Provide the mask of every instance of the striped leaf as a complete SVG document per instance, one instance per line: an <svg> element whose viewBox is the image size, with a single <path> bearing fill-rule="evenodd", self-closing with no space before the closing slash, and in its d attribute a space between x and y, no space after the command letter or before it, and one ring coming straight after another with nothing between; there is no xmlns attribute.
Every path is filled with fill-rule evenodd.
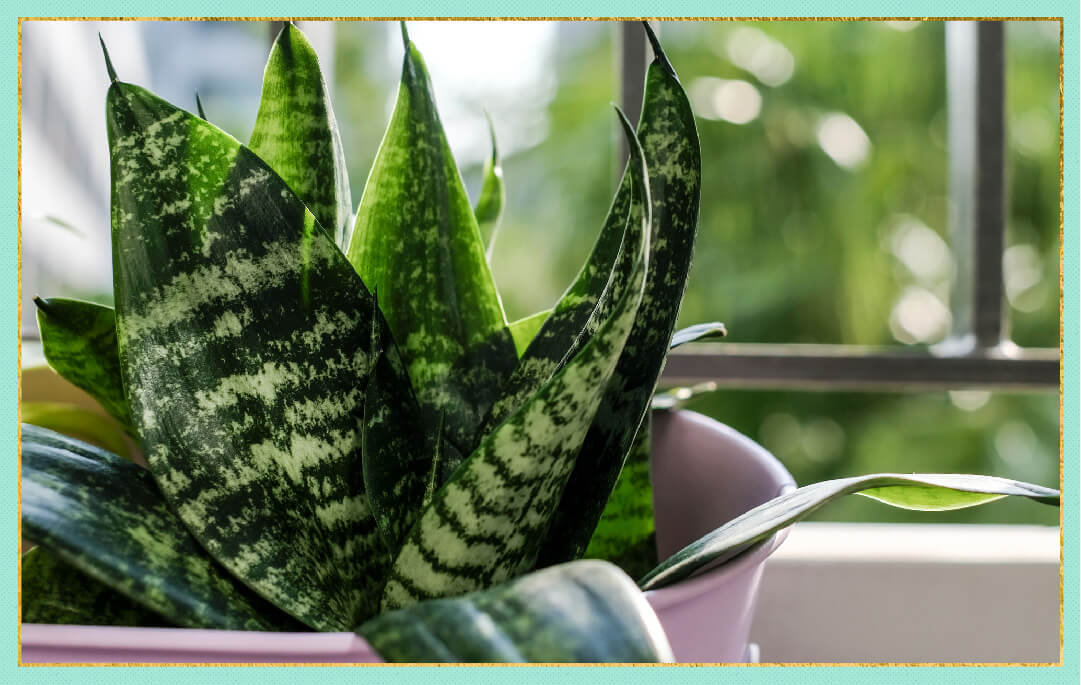
<svg viewBox="0 0 1081 685"><path fill-rule="evenodd" d="M590 559L601 559L615 564L633 577L641 576L657 565L657 557L652 485L650 478L650 414L647 414L638 430L633 446L586 550L584 556Z"/></svg>
<svg viewBox="0 0 1081 685"><path fill-rule="evenodd" d="M342 253L290 189L260 158L217 128L135 86L114 81L108 92L107 115L112 161L113 264L122 374L134 421L144 441L148 462L163 493L205 548L238 578L304 623L321 630L349 629L375 610L379 590L371 583L387 562L363 485L361 455L362 381L369 373L373 299Z"/></svg>
<svg viewBox="0 0 1081 685"><path fill-rule="evenodd" d="M376 310L373 315L372 338L373 367L368 381L364 405L364 420L362 440L364 483L379 530L390 554L397 553L402 539L423 507L426 493L430 496L437 476L438 458L437 432L427 430L413 390L396 347L392 343L381 314Z"/></svg>
<svg viewBox="0 0 1081 685"><path fill-rule="evenodd" d="M610 564L594 561L583 561L542 570L505 584L459 598L435 600L382 615L359 627L358 631L388 662L639 662L675 661L656 615L629 577Z"/></svg>
<svg viewBox="0 0 1081 685"><path fill-rule="evenodd" d="M205 552L166 503L149 472L127 460L54 432L24 424L22 428L22 535L44 547L62 561L126 597L184 627L247 630L297 629L296 623L229 576Z"/></svg>
<svg viewBox="0 0 1081 685"><path fill-rule="evenodd" d="M717 322L710 322L691 326L677 331L673 334L668 349L672 349L688 343L708 340L722 338L726 336L727 332L723 323Z"/></svg>
<svg viewBox="0 0 1081 685"><path fill-rule="evenodd" d="M517 353L521 356L537 334L552 311L551 309L541 311L529 316L511 323L508 326L513 337Z"/></svg>
<svg viewBox="0 0 1081 685"><path fill-rule="evenodd" d="M632 214L637 220L629 224L625 239L628 258L619 260L618 287L612 290L613 301L599 330L571 361L517 411L487 435L438 492L410 531L396 558L381 600L384 610L408 606L422 600L457 595L507 580L533 568L543 535L573 465L575 457L635 319L648 262L649 194L642 154L629 123L620 115L632 150L632 171L636 192Z"/></svg>
<svg viewBox="0 0 1081 685"><path fill-rule="evenodd" d="M665 360L685 288L695 240L701 181L700 148L691 107L684 92L648 23L644 23L656 57L647 72L642 114L638 132L650 173L653 221L649 272L638 316L594 422L585 439L540 558L541 565L551 565L582 556L634 440L635 430L647 412Z"/></svg>
<svg viewBox="0 0 1081 685"><path fill-rule="evenodd" d="M661 563L639 582L644 589L664 587L687 577L709 564L720 563L737 555L752 545L768 538L778 531L804 518L827 503L844 495L858 493L901 508L934 511L958 509L974 506L1009 496L1022 496L1047 505L1059 506L1059 492L1045 487L996 477L954 474L892 474L886 473L825 481L800 488L757 507L692 543Z"/></svg>
<svg viewBox="0 0 1081 685"><path fill-rule="evenodd" d="M317 221L343 250L348 244L352 206L347 170L340 136L316 53L301 31L287 21L274 43L265 70L259 109L248 147L264 160L288 185L314 215Z"/></svg>
<svg viewBox="0 0 1081 685"><path fill-rule="evenodd" d="M82 625L157 626L173 625L164 618L63 562L47 550L39 546L27 552L21 557L21 619L23 623Z"/></svg>
<svg viewBox="0 0 1081 685"><path fill-rule="evenodd" d="M366 283L380 293L380 305L390 325L430 427L444 414L446 436L461 449L472 444L476 426L518 360L486 258L478 226L438 117L427 71L421 54L404 33L405 57L396 106L361 199L348 256Z"/></svg>
<svg viewBox="0 0 1081 685"><path fill-rule="evenodd" d="M494 243L498 231L505 204L505 189L503 177L502 160L498 150L493 123L488 115L488 122L492 151L484 166L482 187L477 202L474 207L474 212L482 238L486 247L486 257L490 262Z"/></svg>
<svg viewBox="0 0 1081 685"><path fill-rule="evenodd" d="M114 311L111 307L78 300L64 298L34 299L38 309L37 316L45 357L51 367L60 375L95 398L105 410L131 432L132 423L121 380Z"/></svg>

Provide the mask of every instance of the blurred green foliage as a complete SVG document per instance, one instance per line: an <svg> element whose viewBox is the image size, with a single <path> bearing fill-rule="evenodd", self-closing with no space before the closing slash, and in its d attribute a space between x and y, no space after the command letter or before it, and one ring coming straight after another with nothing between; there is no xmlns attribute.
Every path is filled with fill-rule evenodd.
<svg viewBox="0 0 1081 685"><path fill-rule="evenodd" d="M696 107L703 152L703 191L697 253L679 325L722 319L732 341L785 343L934 344L948 333L950 274L946 133L945 28L941 22L777 22L663 22L660 36ZM875 471L985 473L1054 485L1058 481L1059 403L1055 394L763 392L725 390L694 400L690 407L716 417L760 441L784 461L800 483ZM557 82L546 112L548 135L534 145L504 154L508 203L492 266L511 321L552 305L583 263L608 208L616 181L614 123L609 103L619 101L616 26L602 23L560 25L550 63ZM1012 337L1020 345L1056 347L1059 339L1059 24L1018 22L1007 26L1008 221L1006 279ZM389 43L396 31L382 23L344 23L337 28L335 109L342 128L356 204L379 142L398 77ZM824 509L824 519L1058 523L1058 512L1020 502L932 515L895 510L858 497ZM475 198L481 167L470 164L462 173ZM516 124L494 117L497 133Z"/></svg>

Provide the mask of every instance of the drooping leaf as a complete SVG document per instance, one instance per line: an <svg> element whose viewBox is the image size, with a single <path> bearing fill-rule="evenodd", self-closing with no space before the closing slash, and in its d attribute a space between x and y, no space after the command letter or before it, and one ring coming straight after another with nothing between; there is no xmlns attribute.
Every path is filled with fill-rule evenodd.
<svg viewBox="0 0 1081 685"><path fill-rule="evenodd" d="M428 601L408 608L384 614L359 627L358 631L386 660L396 662L674 662L670 646L653 611L631 579L609 563L582 561L541 570L505 584L458 598Z"/></svg>
<svg viewBox="0 0 1081 685"><path fill-rule="evenodd" d="M297 629L298 624L232 578L204 551L166 504L149 472L126 459L51 431L24 424L22 428L22 536L43 546L63 562L182 627L251 630Z"/></svg>
<svg viewBox="0 0 1081 685"><path fill-rule="evenodd" d="M498 233L505 203L505 188L503 178L502 160L498 150L493 123L489 115L487 118L491 143L491 153L484 166L482 187L477 201L474 207L474 212L482 238L486 247L486 257L490 262L495 239Z"/></svg>
<svg viewBox="0 0 1081 685"><path fill-rule="evenodd" d="M724 323L716 322L695 325L676 331L673 335L669 345L669 349L673 349L687 343L726 337L727 333Z"/></svg>
<svg viewBox="0 0 1081 685"><path fill-rule="evenodd" d="M825 481L806 486L762 504L687 546L664 561L640 581L641 588L651 589L665 586L687 577L708 564L720 563L735 556L753 544L766 539L779 530L800 520L827 503L844 495L856 493L871 497L901 508L937 511L970 507L1010 496L1021 496L1049 505L1059 505L1059 492L1045 487L996 477L955 474L895 474L885 473Z"/></svg>
<svg viewBox="0 0 1081 685"><path fill-rule="evenodd" d="M543 310L532 315L516 321L509 324L509 328L513 338L517 353L521 356L525 351L536 335L540 330L544 322L552 312L552 310Z"/></svg>
<svg viewBox="0 0 1081 685"><path fill-rule="evenodd" d="M639 429L630 453L584 554L585 558L606 560L618 566L633 577L639 577L657 565L657 558L652 485L650 479L650 415L646 414Z"/></svg>
<svg viewBox="0 0 1081 685"><path fill-rule="evenodd" d="M25 423L34 425L65 434L101 447L106 450L130 459L131 451L123 429L115 420L74 404L45 402L22 402L20 406L21 420Z"/></svg>
<svg viewBox="0 0 1081 685"><path fill-rule="evenodd" d="M34 299L38 309L37 316L45 357L51 367L60 375L95 398L109 414L115 418L130 432L133 425L122 384L116 332L115 312L112 308L94 303L65 298Z"/></svg>
<svg viewBox="0 0 1081 685"><path fill-rule="evenodd" d="M145 627L174 625L157 614L63 562L43 547L37 546L21 556L21 619L23 623L135 626Z"/></svg>
<svg viewBox="0 0 1081 685"><path fill-rule="evenodd" d="M348 177L340 135L316 53L301 31L286 21L273 46L265 69L260 106L248 147L264 160L288 185L343 250L348 246L352 205Z"/></svg>
<svg viewBox="0 0 1081 685"><path fill-rule="evenodd" d="M551 528L539 563L551 565L582 556L633 442L635 430L650 407L651 399L664 365L686 283L695 241L701 182L700 148L690 103L649 25L644 24L656 57L647 72L642 113L638 131L650 173L653 221L650 263L642 304L618 367L613 374L595 420L586 437Z"/></svg>
<svg viewBox="0 0 1081 685"><path fill-rule="evenodd" d="M478 226L437 114L427 71L421 54L405 34L405 57L396 106L361 199L348 256L366 283L379 292L381 304L430 427L444 414L446 436L463 450L472 445L475 427L518 360L485 255Z"/></svg>
<svg viewBox="0 0 1081 685"><path fill-rule="evenodd" d="M290 189L259 157L217 128L136 86L115 82L108 91L107 114L112 161L113 259L121 367L134 421L146 445L147 460L162 491L201 544L238 578L300 620L320 630L349 629L375 610L378 590L368 581L388 563L363 487L361 452L362 381L369 373L373 299L346 258Z"/></svg>
<svg viewBox="0 0 1081 685"><path fill-rule="evenodd" d="M402 539L424 505L425 495L432 495L438 466L438 434L426 428L412 387L396 348L389 340L389 332L377 308L373 313L372 344L373 366L367 383L362 440L364 482L375 518L389 554L397 553Z"/></svg>
<svg viewBox="0 0 1081 685"><path fill-rule="evenodd" d="M572 360L518 410L483 438L479 446L457 469L414 524L394 562L382 599L383 610L404 607L422 600L450 596L486 587L532 569L544 532L574 463L574 459L635 318L648 263L649 197L644 163L630 124L620 115L632 150L636 221L627 226L625 256L619 260L618 285L611 293L613 301L599 330Z"/></svg>

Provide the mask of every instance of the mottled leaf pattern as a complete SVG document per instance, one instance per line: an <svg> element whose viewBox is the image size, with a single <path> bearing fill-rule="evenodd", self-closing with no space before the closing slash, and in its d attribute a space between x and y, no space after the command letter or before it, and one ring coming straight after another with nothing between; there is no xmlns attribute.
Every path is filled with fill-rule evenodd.
<svg viewBox="0 0 1081 685"><path fill-rule="evenodd" d="M713 322L694 325L677 331L673 335L668 348L673 349L687 343L722 338L726 336L727 332L723 323L717 322Z"/></svg>
<svg viewBox="0 0 1081 685"><path fill-rule="evenodd" d="M63 562L43 547L37 546L21 557L21 619L23 623L136 626L145 627L174 625L166 619Z"/></svg>
<svg viewBox="0 0 1081 685"><path fill-rule="evenodd" d="M552 312L552 310L544 310L532 315L511 323L508 326L513 337L517 353L521 356L528 347L543 325L545 321Z"/></svg>
<svg viewBox="0 0 1081 685"><path fill-rule="evenodd" d="M1009 496L1022 496L1047 505L1059 506L1059 491L1044 487L996 477L954 474L892 474L886 473L825 481L803 487L758 506L684 548L664 561L641 580L640 585L645 589L664 587L687 577L709 564L722 562L735 556L753 544L766 539L779 530L804 518L827 503L844 495L855 493L874 498L897 507L931 511L950 510L974 506Z"/></svg>
<svg viewBox="0 0 1081 685"><path fill-rule="evenodd" d="M346 164L337 124L331 106L328 90L322 76L316 52L301 32L287 21L274 43L265 69L260 107L248 147L264 160L288 185L314 215L317 221L344 251L348 244L352 206Z"/></svg>
<svg viewBox="0 0 1081 685"><path fill-rule="evenodd" d="M364 482L375 518L389 554L397 554L402 539L423 507L426 494L430 497L436 482L439 452L436 432L427 430L410 381L380 313L376 311L373 316L372 337L373 367L368 381L364 409L364 426L362 438Z"/></svg>
<svg viewBox="0 0 1081 685"><path fill-rule="evenodd" d="M130 430L132 423L121 380L115 321L115 313L112 308L84 301L64 298L34 299L38 309L37 316L45 357L51 367L60 375L95 398L109 414Z"/></svg>
<svg viewBox="0 0 1081 685"><path fill-rule="evenodd" d="M428 601L406 609L386 613L359 627L358 631L386 660L394 662L638 662L675 661L656 615L628 576L610 564L596 561L582 561L538 571L523 578L459 598Z"/></svg>
<svg viewBox="0 0 1081 685"><path fill-rule="evenodd" d="M584 554L586 558L605 560L615 564L633 577L639 577L657 565L657 557L652 485L650 479L650 414L646 414L639 429L630 453Z"/></svg>
<svg viewBox="0 0 1081 685"><path fill-rule="evenodd" d="M444 413L446 436L463 451L473 444L475 427L518 360L486 258L475 218L438 117L424 60L407 37L402 79L394 112L371 172L358 211L348 257L367 284L380 293L380 306L388 321L430 427Z"/></svg>
<svg viewBox="0 0 1081 685"><path fill-rule="evenodd" d="M622 260L616 297L596 335L546 385L484 439L454 473L414 525L395 561L381 601L384 609L405 607L425 599L450 596L486 587L532 569L544 531L574 463L575 456L635 318L648 263L649 199L645 165L630 124L620 115L632 150L636 221L628 226L625 240L630 258Z"/></svg>
<svg viewBox="0 0 1081 685"><path fill-rule="evenodd" d="M340 250L286 185L260 158L212 125L169 104L138 87L117 82L108 90L107 109L112 165L113 260L121 367L134 421L146 445L147 460L162 491L195 536L213 556L249 586L307 624L321 630L349 629L376 609L377 590L369 581L387 562L363 486L360 446L364 380L369 372L373 300Z"/></svg>
<svg viewBox="0 0 1081 685"><path fill-rule="evenodd" d="M22 528L24 537L35 542L90 577L184 627L247 630L298 629L296 623L233 579L210 558L166 504L149 472L127 460L54 432L24 424L22 428Z"/></svg>
<svg viewBox="0 0 1081 685"><path fill-rule="evenodd" d="M486 247L486 257L490 262L495 239L498 233L505 203L505 189L503 177L502 160L498 150L493 123L489 115L488 122L492 151L484 166L482 187L477 202L474 207L474 212L482 238Z"/></svg>
<svg viewBox="0 0 1081 685"><path fill-rule="evenodd" d="M591 429L587 435L541 554L540 565L550 565L582 556L633 441L636 427L649 409L652 396L665 361L686 283L696 234L701 178L700 147L690 104L647 22L645 26L656 56L647 73L642 115L638 131L650 173L653 221L649 274L637 319Z"/></svg>

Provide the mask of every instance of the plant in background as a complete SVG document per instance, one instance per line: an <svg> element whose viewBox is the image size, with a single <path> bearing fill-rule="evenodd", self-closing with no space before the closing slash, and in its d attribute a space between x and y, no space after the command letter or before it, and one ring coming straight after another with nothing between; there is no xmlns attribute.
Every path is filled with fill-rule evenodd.
<svg viewBox="0 0 1081 685"><path fill-rule="evenodd" d="M672 657L655 618L634 585L613 563L578 560L584 555L619 562L628 570L649 569L650 491L643 481L651 399L669 347L724 332L719 323L673 332L693 250L700 190L700 152L691 108L655 37L638 133L620 113L631 159L592 252L574 283L552 310L508 324L484 252L502 215L502 174L494 143L480 200L471 206L443 133L422 57L403 29L404 65L395 109L354 217L338 130L314 52L296 27L286 24L271 51L254 131L247 148L205 120L117 79L111 63L107 111L112 171L112 236L116 309L60 298L37 300L45 356L56 371L94 396L142 447L149 469L90 445L29 424L22 431L22 519L24 536L40 545L23 560L23 620L261 630L357 631L390 660L652 660ZM934 509L963 507L1012 494L1057 504L1057 491L985 476L887 474L814 484L761 506L701 539L644 575L640 588L660 587L735 555L841 494L858 491L899 506Z"/></svg>

